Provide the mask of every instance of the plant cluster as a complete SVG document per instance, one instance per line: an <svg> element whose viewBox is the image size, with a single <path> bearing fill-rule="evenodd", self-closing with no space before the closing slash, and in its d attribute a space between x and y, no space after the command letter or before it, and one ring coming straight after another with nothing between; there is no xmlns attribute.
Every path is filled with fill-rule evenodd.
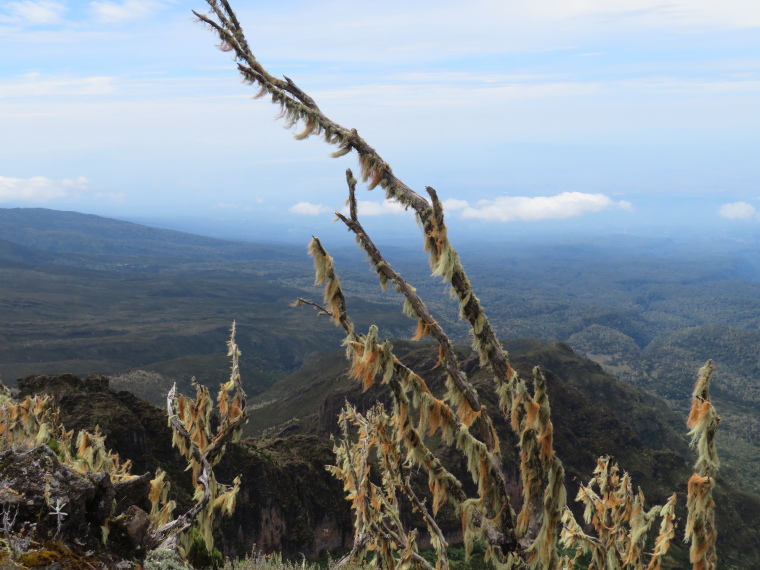
<svg viewBox="0 0 760 570"><path fill-rule="evenodd" d="M29 449L35 446L45 444L55 452L62 463L67 465L82 473L89 472L107 472L112 482L128 480L135 477L129 473L131 462L122 462L117 454L110 452L105 445L105 437L96 429L94 434L83 429L74 437L74 430L67 431L60 421L60 415L52 397L48 395L27 396L19 401L13 398L5 386L0 385L0 449Z"/></svg>
<svg viewBox="0 0 760 570"><path fill-rule="evenodd" d="M212 523L216 512L226 515L232 515L240 485L240 477L236 477L231 486L217 482L212 468L221 460L228 444L238 442L247 419L246 400L240 375L239 362L240 352L235 340L236 327L234 321L227 350L232 362L230 380L221 386L218 394L216 407L218 423L216 429L212 431L212 420L215 410L208 389L196 383L196 398L192 400L176 392L176 384L167 396L166 404L173 435L173 443L185 458L192 473L192 480L195 490L193 507L181 516L172 519L175 503L168 500L169 483L165 479L165 473L159 470L151 483L150 497L152 506L150 515L153 526L151 537L151 546L186 552L190 545L191 535L188 531L193 528L201 535L209 552L213 551Z"/></svg>
<svg viewBox="0 0 760 570"><path fill-rule="evenodd" d="M166 404L174 443L188 462L195 490L195 503L188 511L177 517L173 517L174 503L168 499L169 484L160 469L151 483L149 496L151 507L147 549L164 549L186 555L193 544L193 536L197 537L207 552L213 553L212 521L216 512L228 515L233 512L241 480L238 476L230 486L216 482L213 468L220 460L228 444L238 442L248 417L238 362L240 354L235 338L235 327L233 323L228 353L232 361L231 379L221 386L215 408L207 388L198 385L194 401L176 393L176 385L168 394ZM0 448L5 449L28 449L40 445L46 445L55 452L61 463L81 473L107 473L113 483L127 481L136 477L129 472L130 462L121 462L118 455L107 450L104 437L96 427L95 434L82 429L77 435L63 427L53 398L47 395L28 396L18 402L0 383ZM23 553L18 549L19 539L13 531L17 512L6 505L2 512L0 550L8 551L15 560ZM55 518L58 537L68 515L65 502L48 490L45 494L50 516ZM215 413L219 424L212 430L212 417ZM103 529L103 541L107 542L108 526ZM14 489L4 488L1 493L13 493Z"/></svg>
<svg viewBox="0 0 760 570"><path fill-rule="evenodd" d="M365 333L358 332L351 321L333 260L316 236L310 244L318 284L324 285L324 305L298 298L297 305L312 305L343 329L350 373L367 389L380 380L392 394L392 411L379 405L362 414L348 403L339 418L344 437L334 445L338 464L329 468L343 483L355 514L355 533L352 551L338 563L338 567L371 558L370 565L387 569L408 568L449 569L447 544L434 518L440 508L448 502L459 513L468 553L476 539L485 545L484 559L498 568L571 569L579 557L558 556L559 526L564 546L591 554L591 568L645 568L659 568L673 536L673 497L663 506L645 511L643 493L633 493L631 479L602 457L590 485L582 487L577 499L584 503L587 533L567 507L563 467L553 448L553 429L545 378L537 367L528 382L513 369L469 281L457 253L449 241L442 204L433 188L427 187L427 198L415 192L396 176L387 162L353 129L344 128L323 113L312 98L287 77L275 78L257 61L227 0L208 0L209 14L193 13L220 37L220 50L232 53L245 81L260 88L257 97L267 96L279 107L287 128L301 126L295 137L298 141L316 134L335 147L334 158L355 152L360 166L360 179L371 190L381 186L386 197L413 211L421 228L433 275L441 278L458 304L460 317L470 325L473 349L492 373L501 410L519 439L522 504L518 512L510 501L499 442L490 413L468 381L451 341L414 289L384 258L359 221L355 176L347 170L348 214L335 213L364 251L384 290L391 284L404 299L403 312L417 323L414 339L432 337L439 344L438 364L445 373L446 392L440 399L431 392L424 379L397 359L389 341L382 341L375 325ZM704 387L690 421L700 454L697 472L690 482L688 534L692 541L693 568L714 568L714 531L711 492L717 461L712 444L717 420ZM428 443L434 437L459 450L478 491L470 497L461 482L436 457ZM404 500L420 513L436 555L435 566L419 554L417 531L399 517L399 503ZM410 471L420 469L428 476L429 498L419 497L410 484ZM662 519L653 553L644 553L647 533L658 514Z"/></svg>

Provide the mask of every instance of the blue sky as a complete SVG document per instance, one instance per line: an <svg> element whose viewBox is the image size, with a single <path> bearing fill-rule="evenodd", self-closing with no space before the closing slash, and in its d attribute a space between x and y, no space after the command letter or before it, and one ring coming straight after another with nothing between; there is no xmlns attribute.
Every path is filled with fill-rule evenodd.
<svg viewBox="0 0 760 570"><path fill-rule="evenodd" d="M358 129L412 188L434 187L447 202L449 222L462 233L509 234L580 230L660 234L707 227L758 233L760 226L760 6L755 0L580 0L434 2L284 1L276 2L233 1L257 58L274 74L288 74L336 121ZM0 207L39 206L130 218L203 218L220 225L247 225L300 238L331 224L332 210L341 208L345 197L344 169L355 166L355 156L329 159L330 148L317 139L298 143L274 118L276 109L264 101L250 99L256 90L241 83L229 55L214 49L215 37L192 20L191 9L204 10L204 2L145 0L75 2L62 0L0 1ZM364 215L376 217L378 226L413 225L375 193L362 193Z"/></svg>

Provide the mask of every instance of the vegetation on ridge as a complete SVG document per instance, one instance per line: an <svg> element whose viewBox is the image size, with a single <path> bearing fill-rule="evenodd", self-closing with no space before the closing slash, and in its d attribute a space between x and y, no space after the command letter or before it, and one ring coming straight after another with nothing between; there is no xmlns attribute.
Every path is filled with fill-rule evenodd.
<svg viewBox="0 0 760 570"><path fill-rule="evenodd" d="M399 518L399 503L404 499L421 513L436 554L435 569L448 569L447 545L434 519L441 505L449 502L460 516L468 553L475 538L485 542L485 559L500 568L572 568L577 560L564 556L560 562L557 551L557 526L562 516L564 546L592 552L592 568L644 568L643 550L646 533L656 513L664 517L654 551L649 557L649 568L658 568L673 535L672 512L675 495L665 508L652 509L642 523L643 494L632 495L627 474L621 481L603 460L597 474L601 497L586 489L587 510L586 523L594 526L600 538L588 537L565 505L564 469L553 449L553 430L544 376L537 366L533 371L533 394L510 364L449 241L443 215L443 207L434 190L427 186L429 201L404 184L373 148L353 130L346 129L323 114L315 102L290 79L280 80L270 75L253 56L239 23L227 0L208 0L210 15L194 14L218 34L222 51L233 52L244 80L259 87L258 97L269 95L291 127L300 124L303 130L294 136L298 140L321 134L327 143L338 146L335 157L356 151L361 167L361 178L370 190L380 185L387 197L412 210L421 225L433 275L441 277L459 304L459 315L471 326L473 349L492 372L502 411L518 435L523 498L521 512L517 516L507 492L506 473L500 459L500 444L488 412L466 377L450 340L411 285L388 264L360 224L355 191L357 180L347 171L349 215L335 214L356 237L385 289L391 283L404 298L404 313L418 323L414 339L432 336L440 346L437 366L445 368L447 392L442 400L435 397L421 376L401 363L388 341L381 342L374 324L365 335L357 332L348 315L345 298L331 258L316 237L308 248L315 262L316 284L324 284L324 306L300 298L297 304L314 306L344 330L351 375L369 389L378 377L391 388L394 406L389 416L381 405L362 415L348 403L341 417L344 438L335 448L338 464L330 469L343 482L356 517L354 547L339 565L360 561L371 553L373 565L388 569L412 567L434 568L419 553L416 529L411 529ZM446 469L424 441L435 434L461 453L478 491L469 498L460 481ZM690 539L700 545L691 551L694 568L714 568L714 534L710 526L695 522L689 527ZM712 503L691 498L708 493L703 487L691 493L688 505L692 521L712 520ZM409 470L416 467L427 472L431 503L420 499L410 485ZM710 445L699 445L698 477L709 486L714 473L702 473L712 448L716 419L709 435ZM380 484L370 476L372 450L376 450ZM709 405L703 376L698 384L699 399ZM698 435L705 420L700 416L692 425ZM350 437L350 425L358 427L358 439ZM623 492L629 503L616 496ZM630 533L622 530L630 522Z"/></svg>
<svg viewBox="0 0 760 570"><path fill-rule="evenodd" d="M227 515L233 513L240 482L238 476L230 487L217 482L213 467L218 464L228 445L239 441L248 414L238 363L239 352L235 339L235 323L227 346L233 363L230 380L219 388L216 413L207 388L198 385L195 400L176 394L176 386L167 394L166 403L174 444L184 457L192 474L194 504L184 513L174 517L175 502L168 499L169 484L160 468L150 482L130 473L130 461L122 462L117 454L107 451L103 435L82 430L74 437L74 431L65 429L60 420L60 415L52 397L48 395L27 396L19 401L0 383L0 449L7 452L2 457L7 462L7 454L44 446L50 449L60 464L86 476L98 477L105 475L112 484L126 486L135 483L139 500L142 479L146 485L145 494L151 505L150 514L141 513L147 525L140 542L133 545L133 557L157 549L188 555L195 535L199 537L207 552L213 552L212 523L216 512ZM0 487L3 502L1 527L4 535L0 549L5 551L14 567L38 566L27 560L31 553L44 552L46 539L51 541L50 531L32 521L44 515L34 512L34 501L30 502L32 509L19 524L28 533L24 538L15 526L23 494L18 487L21 482L12 477ZM73 513L63 510L70 501L68 483L47 473L45 477L45 503L57 519L57 528L52 540L58 539L65 524L64 519ZM125 517L116 513L117 504L111 495L112 504L105 505L103 510L102 543L107 545L111 527ZM126 512L128 516L139 520L139 514ZM217 422L212 428L212 414Z"/></svg>
<svg viewBox="0 0 760 570"><path fill-rule="evenodd" d="M356 236L385 288L390 284L404 297L404 312L416 325L415 339L434 337L438 347L437 367L446 376L446 394L436 395L421 374L402 362L374 325L364 334L349 317L346 300L331 257L316 237L310 247L319 281L325 284L324 306L300 298L298 303L312 305L343 329L351 374L366 390L379 383L389 387L392 397L390 412L380 404L363 412L347 403L341 418L344 438L335 445L338 461L331 471L343 481L356 514L356 530L352 551L336 565L365 562L386 567L451 568L449 546L435 519L448 506L460 516L468 554L476 540L483 544L483 558L498 567L569 568L579 564L584 553L591 557L590 568L659 568L674 537L673 497L663 506L644 511L643 493L634 493L629 475L620 476L608 458L600 458L594 477L578 496L587 506L584 526L565 508L564 467L554 450L555 430L550 411L547 380L539 366L527 374L511 363L491 327L447 235L442 206L434 190L428 188L429 201L399 181L389 167L363 139L323 116L314 102L289 79L284 82L270 76L253 58L227 0L208 0L220 23L198 14L221 35L223 51L235 51L245 77L280 104L291 125L301 124L305 129L296 138L319 134L340 147L336 155L358 152L364 183L385 188L389 196L414 210L423 230L432 270L449 285L463 319L471 329L475 354L492 375L501 411L490 411L466 374L465 363L416 290L386 262L359 222L353 174L348 171L349 215L336 215ZM231 513L239 484L226 488L217 485L211 468L227 445L239 437L245 418L245 403L237 369L237 349L232 340L233 378L220 392L220 418L215 434L208 391L199 385L196 401L176 398L171 390L167 404L176 442L192 466L197 502L184 516L171 520L160 473L153 481L154 525L151 542L178 549L177 533L198 522L201 542L211 546L210 522L214 507ZM697 382L689 424L700 456L688 488L687 538L692 542L691 558L694 568L714 568L716 564L713 490L718 466L714 437L718 421L707 390L713 365L708 363ZM510 467L503 462L503 448L491 413L510 423L517 443L522 499L519 512L511 505L520 503L509 490ZM471 484L447 469L431 444L442 441L456 450L472 480ZM419 548L419 529L399 515L404 503L421 516L436 555L426 557ZM415 466L427 476L430 496L425 499L410 481ZM4 425L11 426L21 416L17 403L10 401ZM651 550L646 536L658 515L662 519ZM51 507L60 525L62 514L60 502ZM35 441L48 435L41 427L35 436L24 434ZM47 409L31 402L25 410ZM558 536L570 552L558 550ZM82 459L90 452L84 445Z"/></svg>

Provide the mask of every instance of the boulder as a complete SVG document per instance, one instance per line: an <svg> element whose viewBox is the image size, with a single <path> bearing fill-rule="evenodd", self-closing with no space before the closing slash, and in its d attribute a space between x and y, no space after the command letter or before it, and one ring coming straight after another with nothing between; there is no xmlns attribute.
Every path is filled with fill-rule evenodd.
<svg viewBox="0 0 760 570"><path fill-rule="evenodd" d="M0 505L3 510L16 515L14 532L27 529L39 542L56 538L83 549L100 549L101 529L110 515L115 493L108 474L84 474L60 463L54 452L45 445L22 451L12 449L0 454Z"/></svg>

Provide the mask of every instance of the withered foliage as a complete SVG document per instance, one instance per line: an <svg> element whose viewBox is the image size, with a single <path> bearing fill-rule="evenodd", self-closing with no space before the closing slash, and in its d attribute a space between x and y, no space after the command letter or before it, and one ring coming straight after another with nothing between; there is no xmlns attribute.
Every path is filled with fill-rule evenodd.
<svg viewBox="0 0 760 570"><path fill-rule="evenodd" d="M245 81L259 88L256 98L267 96L278 106L287 128L300 127L294 138L301 140L316 134L335 147L334 157L356 152L360 170L359 178L369 190L381 187L387 197L413 212L420 226L432 273L445 283L459 307L459 316L470 324L473 349L492 374L501 412L515 431L519 444L522 503L518 512L511 503L498 438L489 412L468 380L450 339L412 286L387 262L360 223L356 190L357 179L347 170L348 215L336 211L337 218L354 234L385 290L391 284L403 298L403 313L416 321L415 339L430 337L438 343L438 364L445 377L446 392L440 398L433 394L420 374L404 365L374 325L365 334L354 329L332 258L316 236L309 245L316 272L316 284L324 286L323 304L298 298L296 305L312 305L343 329L350 374L366 389L379 382L387 386L393 399L390 412L378 405L363 415L347 404L340 417L343 435L335 444L337 464L329 469L342 481L356 516L354 546L341 565L371 557L373 565L387 569L433 567L417 553L418 535L399 515L399 500L408 501L421 515L437 557L435 569L448 569L447 545L434 519L440 508L449 503L460 516L467 553L476 539L485 545L484 559L500 569L526 568L539 569L572 568L578 557L558 557L559 532L566 547L593 555L592 568L659 568L674 535L674 496L663 506L645 510L643 494L633 492L629 475L619 476L607 458L600 459L593 480L578 494L586 509L585 526L578 523L567 508L563 466L553 448L553 430L545 378L539 369L533 370L532 387L516 373L496 336L449 239L442 204L433 188L426 187L427 198L413 190L397 177L387 162L353 129L346 128L325 115L312 98L287 77L275 78L257 61L227 0L207 0L210 13L194 15L219 36L223 50L231 52ZM469 496L461 483L437 458L427 443L433 439L455 447L462 456L477 491ZM702 553L712 534L710 521L695 516L690 527ZM419 497L409 484L411 471L422 471L428 479L429 497ZM662 522L651 553L645 552L647 533L658 515ZM704 485L695 481L694 503L709 508L710 501ZM708 413L709 398L701 394L700 409ZM697 411L694 426L703 426L703 411ZM699 439L699 454L711 452Z"/></svg>
<svg viewBox="0 0 760 570"><path fill-rule="evenodd" d="M564 556L561 568L573 568L581 554L588 551L591 555L591 569L608 569L655 570L661 568L662 558L666 554L675 531L674 521L675 493L671 496L665 505L645 509L645 499L642 491L634 492L629 474L618 475L619 466L610 463L610 457L603 457L598 459L593 477L587 486L581 486L576 499L584 505L583 521L594 530L594 534L588 534L576 520L570 510L566 509L562 519L561 541L563 545L576 551L575 557ZM659 533L655 540L655 548L652 554L644 552L649 530L659 515L661 521Z"/></svg>
<svg viewBox="0 0 760 570"><path fill-rule="evenodd" d="M240 354L235 338L236 327L233 321L227 356L231 356L231 373L229 382L221 385L217 398L216 414L219 423L214 431L211 425L215 409L207 387L196 384L196 396L193 400L176 393L176 384L167 396L167 411L173 435L173 443L187 460L195 489L194 498L196 502L187 512L173 519L174 501L167 501L169 484L165 479L165 472L159 471L151 482L150 496L152 507L150 515L152 524L151 543L153 547L168 548L186 552L189 545L190 536L189 529L195 528L203 538L209 553L213 548L212 525L216 511L223 515L232 515L241 481L238 475L230 486L217 482L212 468L222 459L227 444L239 441L248 416L238 361Z"/></svg>
<svg viewBox="0 0 760 570"><path fill-rule="evenodd" d="M55 450L61 463L69 466L81 473L92 472L107 473L112 482L125 481L134 478L130 473L131 461L122 462L117 454L108 450L105 445L105 438L96 427L95 434L82 429L74 438L74 431L65 429L61 422L59 412L53 397L46 395L27 396L19 401L11 397L10 392L0 383L0 448L5 449L26 449L39 445L46 444Z"/></svg>
<svg viewBox="0 0 760 570"><path fill-rule="evenodd" d="M693 393L692 406L687 425L690 429L692 444L698 450L698 459L695 465L695 471L688 483L687 499L688 515L686 526L686 540L691 542L690 553L690 560L695 570L714 570L717 566L717 557L715 546L717 535L714 518L715 504L712 495L716 477L720 464L715 443L715 434L720 420L710 400L709 389L713 366L712 360L708 362L700 371Z"/></svg>
<svg viewBox="0 0 760 570"><path fill-rule="evenodd" d="M174 501L168 500L169 483L165 479L165 473L159 469L151 483L149 498L151 502L149 546L186 551L190 534L188 530L194 526L204 538L209 552L213 548L212 523L216 511L229 516L233 511L240 482L239 476L230 487L217 483L212 469L220 460L227 444L239 441L247 417L246 402L239 371L238 360L240 353L235 342L235 323L228 344L229 354L232 358L232 370L229 382L221 386L217 399L218 427L212 431L211 422L214 407L207 388L197 385L196 399L192 400L176 394L176 386L167 396L167 406L174 443L187 460L193 476L195 506L179 517L173 518ZM61 462L83 473L107 473L113 482L125 481L133 478L128 461L122 463L118 455L107 450L104 437L96 427L95 433L82 430L74 438L74 432L65 430L53 398L46 395L28 396L20 401L15 400L0 382L0 448L25 448L46 444L55 451Z"/></svg>

